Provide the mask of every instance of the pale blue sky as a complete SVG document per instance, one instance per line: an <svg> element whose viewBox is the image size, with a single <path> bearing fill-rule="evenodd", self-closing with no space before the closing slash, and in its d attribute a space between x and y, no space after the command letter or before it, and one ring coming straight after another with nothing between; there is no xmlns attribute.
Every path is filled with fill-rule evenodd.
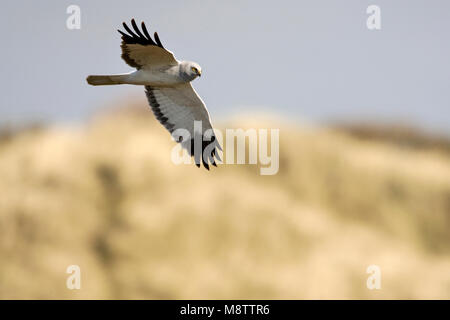
<svg viewBox="0 0 450 320"><path fill-rule="evenodd" d="M2 67L0 107L0 123L17 123L29 121L73 122L86 119L97 110L129 96L146 101L142 88L133 86L91 87L84 82L88 74L120 73L131 70L120 58L120 37L116 30L123 22L134 18L146 21L150 31L157 30L164 45L179 58L198 62L203 68L203 77L194 81L194 85L207 104L212 116L217 119L242 112L248 114L263 110L291 118L324 121L331 119L369 119L408 123L450 134L450 43L450 2L446 0L380 0L234 1L108 1L104 0L90 1L3 1L0 22L2 33ZM370 32L366 27L366 7L371 4L380 5L382 15L382 30ZM66 25L66 9L71 3L81 6L82 30L67 30Z"/></svg>

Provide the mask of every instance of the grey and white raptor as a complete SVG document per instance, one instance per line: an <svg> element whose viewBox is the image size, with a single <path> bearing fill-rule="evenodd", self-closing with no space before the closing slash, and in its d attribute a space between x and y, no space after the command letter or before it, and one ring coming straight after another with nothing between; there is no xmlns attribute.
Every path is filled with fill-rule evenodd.
<svg viewBox="0 0 450 320"><path fill-rule="evenodd" d="M154 40L150 36L144 23L141 24L142 32L138 27L134 19L131 19L132 31L124 21L123 26L126 32L118 30L122 37L121 47L122 51L122 59L137 70L127 74L107 75L91 75L87 77L87 82L91 85L115 85L122 84L141 85L145 86L147 98L153 112L158 120L189 153L194 159L197 166L202 162L205 168L209 170L209 164L216 166L216 158L220 161L218 150L222 150L214 134L211 123L209 114L204 103L191 85L191 81L201 76L201 68L197 63L188 61L177 61L172 52L164 48L157 33L154 33ZM186 129L189 133L189 139L176 135L177 129Z"/></svg>

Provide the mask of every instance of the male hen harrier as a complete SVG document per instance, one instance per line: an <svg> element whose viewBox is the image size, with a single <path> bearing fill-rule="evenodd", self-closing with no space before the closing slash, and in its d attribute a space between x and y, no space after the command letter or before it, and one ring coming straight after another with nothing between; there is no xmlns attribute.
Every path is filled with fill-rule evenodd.
<svg viewBox="0 0 450 320"><path fill-rule="evenodd" d="M209 163L216 166L215 157L220 161L217 149L222 150L215 137L208 112L202 100L195 91L190 82L201 75L201 67L194 62L176 60L172 52L164 48L156 31L152 40L143 21L142 24L142 33L133 18L131 22L134 32L123 22L126 32L118 30L122 37L121 47L122 51L122 59L129 65L137 70L128 74L108 75L91 75L87 77L87 82L91 85L112 85L121 84L144 85L149 103L153 112L157 119L188 152L194 157L195 163L200 168L200 159L205 168L209 170ZM180 134L181 131L176 129L184 129L186 134Z"/></svg>

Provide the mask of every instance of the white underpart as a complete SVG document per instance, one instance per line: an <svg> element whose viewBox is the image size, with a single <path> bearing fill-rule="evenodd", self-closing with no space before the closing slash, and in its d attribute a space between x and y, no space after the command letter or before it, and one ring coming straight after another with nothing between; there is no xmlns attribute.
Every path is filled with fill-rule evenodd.
<svg viewBox="0 0 450 320"><path fill-rule="evenodd" d="M169 86L183 83L187 83L179 75L179 66L174 66L167 69L151 70L145 69L141 69L131 73L127 75L124 79L124 83L129 84L140 85L163 86Z"/></svg>

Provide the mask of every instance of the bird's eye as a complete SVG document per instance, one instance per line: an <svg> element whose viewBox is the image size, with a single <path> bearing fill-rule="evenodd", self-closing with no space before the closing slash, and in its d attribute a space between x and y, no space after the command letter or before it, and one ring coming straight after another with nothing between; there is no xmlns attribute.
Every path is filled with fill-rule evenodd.
<svg viewBox="0 0 450 320"><path fill-rule="evenodd" d="M195 72L197 72L197 68L195 67L191 67L191 70Z"/></svg>

